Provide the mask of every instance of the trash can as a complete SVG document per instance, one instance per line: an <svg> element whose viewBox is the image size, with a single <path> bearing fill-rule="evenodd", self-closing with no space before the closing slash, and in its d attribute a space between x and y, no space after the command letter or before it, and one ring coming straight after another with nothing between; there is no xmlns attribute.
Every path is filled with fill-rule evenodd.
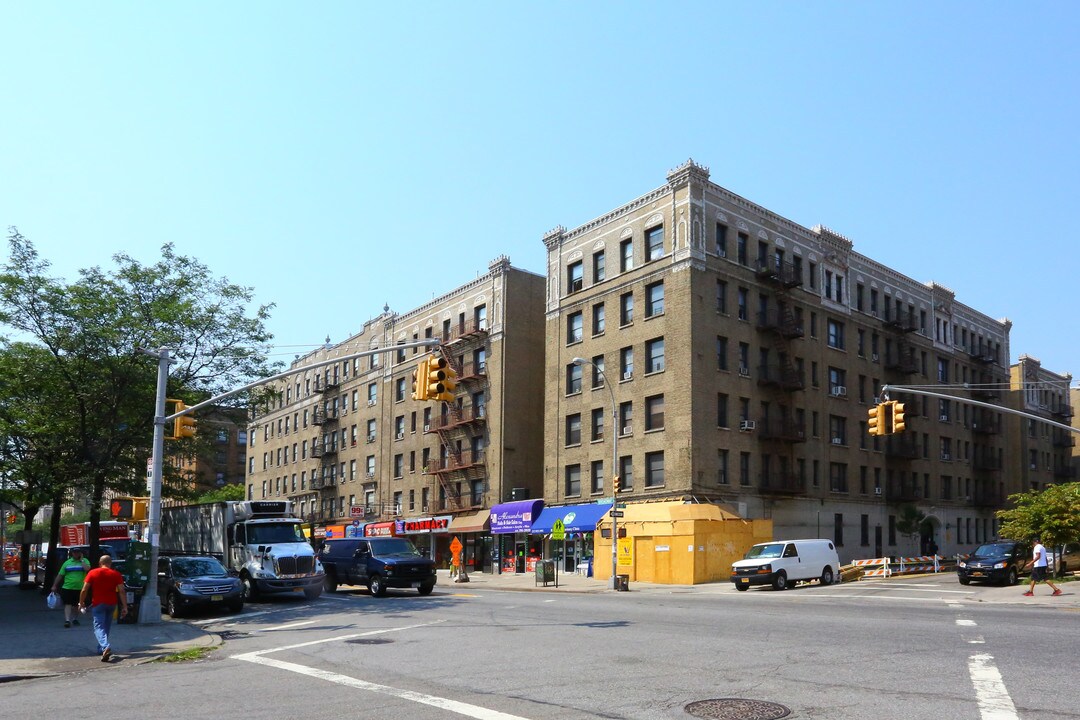
<svg viewBox="0 0 1080 720"><path fill-rule="evenodd" d="M620 574L616 576L615 590L624 592L629 591L629 575Z"/></svg>

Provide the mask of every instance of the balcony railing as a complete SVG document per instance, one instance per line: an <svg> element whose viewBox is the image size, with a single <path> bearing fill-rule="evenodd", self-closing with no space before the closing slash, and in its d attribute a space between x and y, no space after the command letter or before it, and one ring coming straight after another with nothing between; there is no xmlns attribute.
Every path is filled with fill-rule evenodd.
<svg viewBox="0 0 1080 720"><path fill-rule="evenodd" d="M431 419L427 432L436 431L443 429L449 429L461 425L480 423L485 422L485 409L483 405L478 406L469 406L461 409L460 411L455 408L451 409L446 415L441 415Z"/></svg>
<svg viewBox="0 0 1080 720"><path fill-rule="evenodd" d="M792 419L772 419L757 423L758 434L762 439L789 442L804 442L806 438L805 425Z"/></svg>
<svg viewBox="0 0 1080 720"><path fill-rule="evenodd" d="M759 278L771 281L784 287L790 288L802 285L803 281L794 264L789 262L781 262L775 257L768 257L758 261L756 267L756 273Z"/></svg>
<svg viewBox="0 0 1080 720"><path fill-rule="evenodd" d="M919 329L918 320L917 316L913 313L902 311L894 311L882 320L883 327L904 332L912 332Z"/></svg>
<svg viewBox="0 0 1080 720"><path fill-rule="evenodd" d="M774 386L786 391L796 391L805 389L804 377L793 365L782 365L778 363L762 365L757 366L757 384L761 386Z"/></svg>
<svg viewBox="0 0 1080 720"><path fill-rule="evenodd" d="M806 493L806 485L805 480L794 473L780 471L759 475L759 492L763 494L776 495L797 495Z"/></svg>
<svg viewBox="0 0 1080 720"><path fill-rule="evenodd" d="M918 447L915 438L912 436L902 434L887 437L884 450L886 457L901 459L915 459L919 457Z"/></svg>
<svg viewBox="0 0 1080 720"><path fill-rule="evenodd" d="M317 407L313 414L312 423L316 425L322 425L327 422L335 422L338 418L338 409L333 407L329 408L325 408Z"/></svg>
<svg viewBox="0 0 1080 720"><path fill-rule="evenodd" d="M776 332L788 339L803 337L804 329L790 309L786 308L780 308L758 312L757 325L758 329Z"/></svg>
<svg viewBox="0 0 1080 720"><path fill-rule="evenodd" d="M886 491L886 498L888 502L903 503L920 501L923 497L920 488L910 483L894 483L887 486Z"/></svg>
<svg viewBox="0 0 1080 720"><path fill-rule="evenodd" d="M483 450L478 451L464 451L460 453L455 453L429 461L424 468L424 474L430 474L462 470L485 465L485 454Z"/></svg>

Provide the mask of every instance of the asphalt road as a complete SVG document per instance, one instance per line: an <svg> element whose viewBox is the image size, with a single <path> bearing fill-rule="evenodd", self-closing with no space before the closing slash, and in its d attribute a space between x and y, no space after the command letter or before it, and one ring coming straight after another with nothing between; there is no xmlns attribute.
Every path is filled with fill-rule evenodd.
<svg viewBox="0 0 1080 720"><path fill-rule="evenodd" d="M428 598L406 592L379 599L359 590L311 601L285 599L249 605L241 615L195 621L225 636L225 644L204 661L175 665L118 666L83 675L27 681L0 687L0 702L6 717L63 716L90 713L115 719L157 717L330 718L528 720L611 718L694 720L684 706L699 700L738 698L786 706L792 718L902 718L906 720L1080 718L1073 688L1080 682L1076 651L1080 637L1080 612L1052 607L978 603L979 589L960 587L952 576L911 580L737 593L724 584L703 592L570 594L467 590L441 586Z"/></svg>

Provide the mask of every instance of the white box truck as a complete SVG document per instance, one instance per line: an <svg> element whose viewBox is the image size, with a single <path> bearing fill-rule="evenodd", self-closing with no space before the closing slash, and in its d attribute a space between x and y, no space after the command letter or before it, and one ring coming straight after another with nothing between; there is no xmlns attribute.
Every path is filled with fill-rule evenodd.
<svg viewBox="0 0 1080 720"><path fill-rule="evenodd" d="M237 572L244 586L245 600L254 600L261 594L303 592L307 598L314 599L321 594L324 583L324 572L316 554L302 531L301 521L292 516L291 501L226 501L204 504L162 507L159 550L162 555L208 555L218 558L231 570Z"/></svg>

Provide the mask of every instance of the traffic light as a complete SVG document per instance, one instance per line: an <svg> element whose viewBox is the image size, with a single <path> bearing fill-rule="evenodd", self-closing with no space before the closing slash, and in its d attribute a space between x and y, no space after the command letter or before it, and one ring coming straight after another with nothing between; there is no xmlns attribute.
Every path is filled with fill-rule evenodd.
<svg viewBox="0 0 1080 720"><path fill-rule="evenodd" d="M174 425L172 439L190 438L195 436L197 429L197 421L192 415L188 414L174 418ZM176 405L174 413L183 412L189 408L180 400L176 400Z"/></svg>
<svg viewBox="0 0 1080 720"><path fill-rule="evenodd" d="M428 390L428 385L425 381L429 374L429 357L425 357L420 360L416 369L413 373L413 387L411 396L413 400L421 401L425 401L429 399Z"/></svg>
<svg viewBox="0 0 1080 720"><path fill-rule="evenodd" d="M128 520L133 518L135 513L134 507L135 503L133 498L114 498L110 503L110 514L113 519L117 519Z"/></svg>
<svg viewBox="0 0 1080 720"><path fill-rule="evenodd" d="M878 436L885 435L885 420L886 406L883 404L875 404L868 409L868 434L872 436Z"/></svg>
<svg viewBox="0 0 1080 720"><path fill-rule="evenodd" d="M621 477L618 475L613 475L613 494L618 494L621 490Z"/></svg>
<svg viewBox="0 0 1080 720"><path fill-rule="evenodd" d="M455 400L454 390L456 386L456 374L444 357L432 354L427 360L427 372L428 382L426 399L445 402L451 402Z"/></svg>
<svg viewBox="0 0 1080 720"><path fill-rule="evenodd" d="M891 401L892 411L892 433L899 433L904 431L906 427L904 409L904 404L897 401Z"/></svg>

